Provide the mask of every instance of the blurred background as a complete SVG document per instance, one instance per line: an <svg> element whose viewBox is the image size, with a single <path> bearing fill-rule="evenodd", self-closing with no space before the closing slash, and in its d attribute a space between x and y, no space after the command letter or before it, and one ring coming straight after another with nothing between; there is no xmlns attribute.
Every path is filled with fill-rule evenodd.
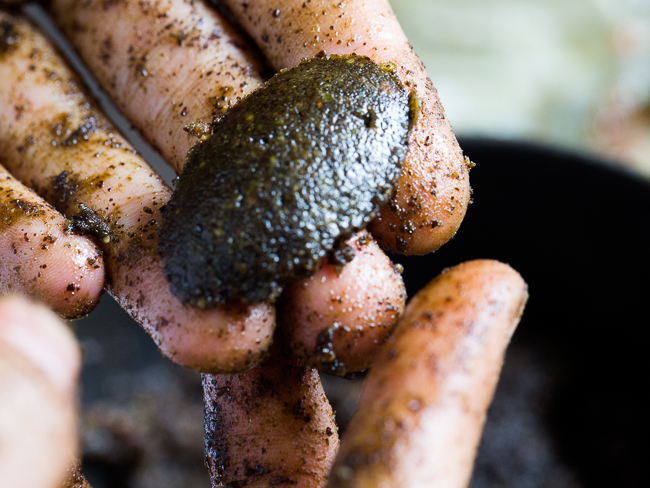
<svg viewBox="0 0 650 488"><path fill-rule="evenodd" d="M543 142L571 149L584 150L609 157L650 177L650 0L392 0L392 5L410 41L425 64L439 94L455 132L461 136L476 135Z"/></svg>
<svg viewBox="0 0 650 488"><path fill-rule="evenodd" d="M622 166L650 177L650 0L392 0L392 5L415 49L424 62L463 146L477 165L471 175L477 199L457 237L434 256L403 261L410 294L446 266L475 257L498 258L515 266L531 284L531 301L508 355L479 455L471 488L574 488L604 486L643 486L631 460L642 452L628 441L636 431L635 419L641 416L637 379L647 377L639 348L615 347L608 334L583 334L581 327L605 331L609 322L644 322L644 313L630 306L624 318L620 308L599 306L616 298L622 301L633 295L643 303L633 271L642 276L650 272L642 261L626 267L627 259L643 255L650 238L637 223L646 221L650 206L649 186L629 174L614 171L606 165ZM209 482L203 463L202 408L200 377L162 358L147 335L106 295L93 315L73 324L84 350L81 426L84 468L94 488L209 488ZM354 411L362 382L322 377L343 429ZM87 72L84 76L103 106L141 152L169 181L173 175L102 95ZM27 11L56 38L56 31L38 8L31 6ZM610 241L602 237L602 228L614 222L625 232ZM600 189L607 187L608 199L626 208L622 214L602 199ZM570 153L520 146L522 142L551 146ZM615 348L626 361L595 355ZM467 137L498 139L498 144L475 144ZM604 429L605 419L618 419L615 427ZM623 372L609 367L610 361L628 368ZM606 286L614 281L616 293ZM73 63L82 68L69 51Z"/></svg>

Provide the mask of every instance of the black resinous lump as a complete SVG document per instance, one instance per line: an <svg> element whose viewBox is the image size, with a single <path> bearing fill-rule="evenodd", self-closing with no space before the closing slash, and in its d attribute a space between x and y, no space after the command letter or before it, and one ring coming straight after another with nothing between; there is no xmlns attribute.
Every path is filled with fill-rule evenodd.
<svg viewBox="0 0 650 488"><path fill-rule="evenodd" d="M340 248L352 234L366 226L389 198L398 179L407 150L410 123L414 117L409 93L394 74L392 65L378 65L366 57L351 55L313 58L275 76L262 88L242 100L214 127L212 136L192 149L165 213L158 244L164 270L172 291L183 303L202 308L214 307L230 300L249 302L275 300L286 286L298 278L313 274L330 251Z"/></svg>

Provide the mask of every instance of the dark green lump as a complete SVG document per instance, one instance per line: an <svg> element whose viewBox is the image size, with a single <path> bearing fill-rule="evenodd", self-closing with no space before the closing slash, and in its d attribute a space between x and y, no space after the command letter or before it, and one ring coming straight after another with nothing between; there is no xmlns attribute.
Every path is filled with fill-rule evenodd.
<svg viewBox="0 0 650 488"><path fill-rule="evenodd" d="M392 72L391 66L378 65L366 57L351 55L313 58L275 76L262 88L242 100L214 127L212 136L192 149L166 210L159 237L159 250L172 293L184 303L203 308L216 306L230 300L249 302L275 300L286 286L298 278L314 274L327 254L341 248L351 235L366 226L391 195L407 151L407 138L412 115L409 109L409 93Z"/></svg>

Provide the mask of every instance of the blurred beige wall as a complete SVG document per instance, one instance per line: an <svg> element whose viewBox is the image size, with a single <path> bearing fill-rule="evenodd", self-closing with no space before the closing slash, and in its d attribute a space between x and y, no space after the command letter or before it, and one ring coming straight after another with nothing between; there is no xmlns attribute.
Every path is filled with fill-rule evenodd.
<svg viewBox="0 0 650 488"><path fill-rule="evenodd" d="M456 132L465 135L482 135L542 141L612 156L650 176L650 0L392 0L393 7L415 49L427 66Z"/></svg>

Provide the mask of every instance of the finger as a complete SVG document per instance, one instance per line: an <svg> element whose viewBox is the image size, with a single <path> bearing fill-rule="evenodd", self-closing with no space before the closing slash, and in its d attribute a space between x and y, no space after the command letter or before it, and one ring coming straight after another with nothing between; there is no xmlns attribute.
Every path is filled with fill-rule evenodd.
<svg viewBox="0 0 650 488"><path fill-rule="evenodd" d="M54 0L51 6L55 19L103 87L122 111L141 131L145 137L178 172L182 166L188 150L197 142L196 137L183 129L190 124L203 122L207 131L212 120L219 117L238 99L263 84L255 59L226 22L202 3L173 0L127 1L115 2L68 0ZM200 124L195 127L197 136L202 130Z"/></svg>
<svg viewBox="0 0 650 488"><path fill-rule="evenodd" d="M294 283L284 294L278 305L279 334L283 335L291 351L309 364L325 372L340 375L365 370L371 365L404 309L406 294L402 278L390 260L379 248L376 242L364 231L348 241L354 253L354 259L345 265L326 264L313 276Z"/></svg>
<svg viewBox="0 0 650 488"><path fill-rule="evenodd" d="M460 488L468 485L474 458L488 407L494 392L506 347L522 313L527 296L527 285L516 272L506 265L493 261L472 261L455 267L443 273L417 294L409 304L385 350L368 376L360 400L359 408L343 438L328 487L427 486L433 487Z"/></svg>
<svg viewBox="0 0 650 488"><path fill-rule="evenodd" d="M104 267L101 251L86 237L67 234L65 218L43 200L12 177L0 166L0 255L0 294L21 293L40 299L62 316L70 319L79 318L91 312L98 302L104 285Z"/></svg>
<svg viewBox="0 0 650 488"><path fill-rule="evenodd" d="M50 312L21 298L13 297L0 298L0 447L0 485L5 486L18 486L28 488L58 488L64 477L67 461L76 452L75 389L80 363L79 350L70 331Z"/></svg>
<svg viewBox="0 0 650 488"><path fill-rule="evenodd" d="M262 358L270 342L274 323L274 311L270 305L233 306L207 311L185 308L170 292L159 265L156 251L157 231L161 216L160 209L170 197L170 190L97 110L82 90L80 83L46 39L25 21L0 13L2 21L11 24L17 40L10 51L0 59L0 79L6 80L7 89L0 92L0 151L4 154L7 167L17 177L27 182L70 219L78 230L93 235L102 247L107 271L107 288L125 310L147 330L163 353L175 361L190 368L211 372L244 370L252 366Z"/></svg>
<svg viewBox="0 0 650 488"><path fill-rule="evenodd" d="M249 372L239 375L203 375L205 411L205 425L206 461L213 486L282 486L315 487L323 485L338 447L338 436L332 409L326 398L316 371L302 364L276 348L264 362Z"/></svg>
<svg viewBox="0 0 650 488"><path fill-rule="evenodd" d="M354 53L368 56L378 63L393 63L396 67L396 74L405 85L416 92L421 104L420 115L411 132L409 151L395 195L370 228L383 247L391 251L406 254L425 254L437 249L454 235L464 216L470 195L468 168L435 90L422 64L414 53L386 0L329 2L290 0L280 3L269 0L222 0L257 43L269 62L277 69L294 67L305 57L312 57L322 51L328 54L345 54Z"/></svg>
<svg viewBox="0 0 650 488"><path fill-rule="evenodd" d="M141 3L126 1L111 3L68 0L54 0L53 9L57 21L106 89L139 127L160 147L164 156L173 161L177 170L182 164L178 150L182 147L184 152L192 142L185 133L184 145L175 142L175 150L153 139L152 128L175 141L183 124L196 119L210 120L213 115L221 113L235 97L248 93L261 84L261 79L254 69L252 58L245 52L233 53L233 46L243 45L216 13L199 2L188 3L176 0L163 0ZM342 314L330 309L331 302L317 298L315 293L293 293L289 306L297 310L313 312L318 316L338 320L342 330L366 326L365 322L357 320L358 316L377 317L376 294L360 295L353 299L357 314ZM391 298L399 296L403 291L401 280L395 279L388 260L378 248L371 253L359 253L354 270L346 271L347 276L355 275L368 281L382 268L382 276L391 277L388 283L395 287L390 293ZM351 358L359 354L358 365L367 364L374 348L353 347L348 354L350 371L356 369ZM342 276L334 286L320 291L334 290L337 296L346 292L350 280ZM227 93L227 99L219 108L205 102L220 93ZM373 341L390 329L389 315L383 314L385 330L378 328ZM331 268L321 272L320 276L331 275ZM177 115L187 109L186 117L181 120ZM160 107L166 107L165 117L160 117ZM145 66L148 76L142 77L141 66ZM115 26L125 30L116 36ZM150 100L145 105L137 100ZM139 53L134 62L132 53ZM295 316L292 321L298 326ZM360 345L363 341L351 342Z"/></svg>
<svg viewBox="0 0 650 488"><path fill-rule="evenodd" d="M20 353L47 376L50 383L61 393L70 397L74 395L80 364L80 358L79 349L71 332L65 327L50 313L46 309L18 296L0 297L0 340Z"/></svg>

